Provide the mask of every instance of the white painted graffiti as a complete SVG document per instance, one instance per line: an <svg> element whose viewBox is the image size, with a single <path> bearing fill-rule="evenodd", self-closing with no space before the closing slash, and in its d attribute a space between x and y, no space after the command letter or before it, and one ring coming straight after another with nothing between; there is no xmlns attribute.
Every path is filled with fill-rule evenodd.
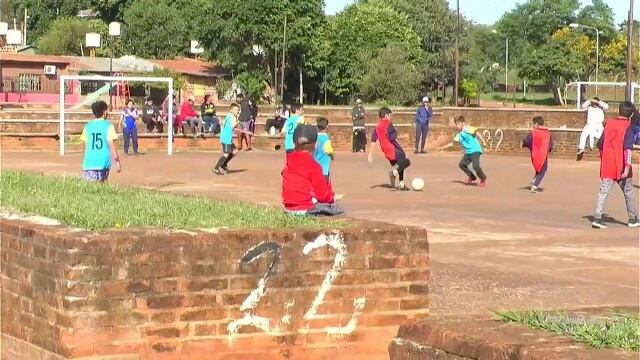
<svg viewBox="0 0 640 360"><path fill-rule="evenodd" d="M249 264L253 262L267 254L272 254L273 258L267 270L259 280L256 288L249 294L240 307L240 311L244 313L243 317L232 322L228 325L227 330L231 338L238 333L239 329L244 326L253 326L269 334L277 335L283 332L282 326L271 326L269 319L260 316L255 313L255 309L266 292L269 278L277 273L280 260L280 245L274 242L262 242L248 250L239 262L241 266ZM327 272L315 298L304 316L305 321L321 317L317 313L333 283L340 274L347 259L347 248L341 233L322 234L304 246L302 253L307 255L314 250L328 246L336 250L336 254L331 269ZM346 326L326 327L325 332L334 335L348 335L355 330L358 318L365 307L366 301L364 297L354 299L354 310ZM281 324L289 326L292 318L290 311L294 304L294 300L284 304L285 313L281 319ZM309 329L305 328L298 331L305 332Z"/></svg>
<svg viewBox="0 0 640 360"><path fill-rule="evenodd" d="M499 128L494 131L493 136L491 132L491 131L487 129L483 130L481 136L487 145L487 148L491 150L499 150L499 148L503 140L504 136L504 134L503 129ZM494 138L498 139L497 140L497 141L494 148Z"/></svg>

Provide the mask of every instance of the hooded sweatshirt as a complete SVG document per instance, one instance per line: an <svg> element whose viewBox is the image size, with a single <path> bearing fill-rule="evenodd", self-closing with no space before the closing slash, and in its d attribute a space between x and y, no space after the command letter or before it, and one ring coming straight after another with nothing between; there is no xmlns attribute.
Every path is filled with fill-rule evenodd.
<svg viewBox="0 0 640 360"><path fill-rule="evenodd" d="M314 204L312 199L316 199L320 203L334 203L333 191L331 185L325 180L321 166L314 159L311 153L304 151L293 151L288 158L286 164L281 173L282 177L282 198L284 206L286 210L308 210L312 208Z"/></svg>

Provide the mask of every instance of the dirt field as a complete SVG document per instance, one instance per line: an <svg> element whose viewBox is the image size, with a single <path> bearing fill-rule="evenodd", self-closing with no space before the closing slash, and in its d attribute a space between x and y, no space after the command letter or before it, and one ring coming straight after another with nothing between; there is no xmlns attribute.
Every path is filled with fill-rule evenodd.
<svg viewBox="0 0 640 360"><path fill-rule="evenodd" d="M532 194L525 188L532 176L531 165L526 157L484 156L481 163L489 178L487 188L462 185L464 176L457 166L460 155L439 153L412 157L413 166L407 172L408 179L421 176L426 183L424 192L395 192L386 187L388 165L379 153L373 165L368 165L365 155L337 154L332 176L336 192L344 195L341 203L350 217L422 226L428 230L431 244L431 312L438 314L485 311L503 308L576 308L588 306L637 306L639 289L639 230L626 227L627 216L621 191L617 189L611 194L607 206L610 227L605 230L591 230L589 218L592 214L599 185L598 163L553 160L541 193ZM204 153L180 153L172 157L159 153L123 158L124 173L112 175L112 183L150 187L164 191L205 195L214 198L280 205L280 172L284 159L284 153L240 153L230 166L235 172L222 177L211 175L210 169L218 154ZM80 175L81 154L72 154L62 157L54 153L2 152L2 169L18 169L42 173Z"/></svg>

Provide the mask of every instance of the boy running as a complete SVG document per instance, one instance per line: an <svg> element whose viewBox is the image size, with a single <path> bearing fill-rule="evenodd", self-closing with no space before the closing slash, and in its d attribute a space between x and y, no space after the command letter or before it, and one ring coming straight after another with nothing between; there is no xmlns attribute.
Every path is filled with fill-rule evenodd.
<svg viewBox="0 0 640 360"><path fill-rule="evenodd" d="M329 123L327 118L322 117L317 119L317 124L318 134L315 152L314 153L314 159L321 165L324 176L328 183L330 180L330 166L331 162L334 158L334 152L330 138L327 132L327 128Z"/></svg>
<svg viewBox="0 0 640 360"><path fill-rule="evenodd" d="M526 147L530 150L532 163L536 174L531 182L531 192L536 193L541 182L546 174L548 163L548 154L553 150L553 141L551 133L548 129L544 127L544 121L542 117L538 116L533 118L533 129L523 141L522 147Z"/></svg>
<svg viewBox="0 0 640 360"><path fill-rule="evenodd" d="M292 105L292 113L290 117L286 120L284 126L282 130L285 134L284 146L286 154L292 153L295 149L294 139L293 138L294 132L298 124L304 124L304 120L303 115L304 112L303 105L298 103Z"/></svg>
<svg viewBox="0 0 640 360"><path fill-rule="evenodd" d="M384 107L379 110L379 120L377 126L372 135L371 142L375 143L379 142L382 151L392 167L389 173L390 184L392 188L396 188L396 180L399 180L397 189L401 191L407 191L410 189L404 185L404 171L412 164L406 156L404 151L397 140L397 132L391 121L391 109ZM375 147L371 146L368 157L369 164L373 159L373 152Z"/></svg>
<svg viewBox="0 0 640 360"><path fill-rule="evenodd" d="M286 164L281 173L282 177L282 200L286 212L295 215L310 215L319 216L324 215L329 216L343 213L342 207L335 203L333 190L330 183L325 180L321 166L315 161L312 154L315 150L318 135L315 127L302 124L294 130L293 139L295 146L295 150L289 154Z"/></svg>
<svg viewBox="0 0 640 360"><path fill-rule="evenodd" d="M221 127L220 140L222 147L222 154L217 163L213 169L213 173L217 175L223 175L228 173L228 164L237 153L237 150L233 142L233 136L235 127L238 125L238 117L240 110L238 103L232 103L229 112L224 119Z"/></svg>
<svg viewBox="0 0 640 360"><path fill-rule="evenodd" d="M623 191L629 219L628 226L633 228L640 227L640 222L634 206L634 190L632 182L632 168L631 155L633 147L633 131L629 121L633 116L636 109L631 102L626 101L619 104L619 117L611 118L606 121L602 135L598 141L597 146L600 150L601 158L601 164L600 171L601 183L592 227L602 229L608 227L603 223L602 216L607 198L615 183L617 183Z"/></svg>
<svg viewBox="0 0 640 360"><path fill-rule="evenodd" d="M483 152L482 146L480 145L480 141L486 146L478 130L478 128L470 126L465 126L465 120L464 116L458 116L455 120L455 124L459 132L454 136L453 141L457 142L464 148L465 153L459 164L459 166L468 177L464 184L471 185L475 184L476 181L479 177L480 181L479 186L484 187L486 184L486 176L480 166L479 160ZM453 146L453 142L451 142L439 149L443 150ZM473 164L473 167L475 174L468 168L469 164Z"/></svg>
<svg viewBox="0 0 640 360"><path fill-rule="evenodd" d="M108 105L103 101L96 101L91 106L95 119L88 122L85 126L81 135L81 139L84 144L84 158L82 166L84 179L90 181L106 182L108 179L113 160L116 165L117 172L121 172L121 166L118 152L114 142L117 137L114 127L108 119Z"/></svg>

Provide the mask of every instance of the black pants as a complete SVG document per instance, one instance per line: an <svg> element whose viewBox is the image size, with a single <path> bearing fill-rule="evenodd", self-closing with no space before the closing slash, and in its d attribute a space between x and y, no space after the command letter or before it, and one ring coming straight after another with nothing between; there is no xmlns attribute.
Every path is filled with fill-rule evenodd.
<svg viewBox="0 0 640 360"><path fill-rule="evenodd" d="M404 179L404 172L411 164L410 160L406 158L402 158L395 160L391 160L389 161L392 166L395 167L398 172L399 177L399 181L403 181Z"/></svg>
<svg viewBox="0 0 640 360"><path fill-rule="evenodd" d="M271 128L274 127L277 132L281 131L283 127L285 122L283 118L277 117L279 118L271 118L267 119L265 126L265 133L269 133Z"/></svg>
<svg viewBox="0 0 640 360"><path fill-rule="evenodd" d="M352 145L353 143L353 152L364 151L366 150L366 141L367 143L366 130L364 129L354 129L353 132Z"/></svg>
<svg viewBox="0 0 640 360"><path fill-rule="evenodd" d="M478 152L470 154L465 154L461 160L459 166L462 170L468 176L470 180L475 181L478 177L483 183L486 179L486 176L480 166L479 160L480 160L481 153ZM475 173L475 174L467 168L471 163Z"/></svg>

